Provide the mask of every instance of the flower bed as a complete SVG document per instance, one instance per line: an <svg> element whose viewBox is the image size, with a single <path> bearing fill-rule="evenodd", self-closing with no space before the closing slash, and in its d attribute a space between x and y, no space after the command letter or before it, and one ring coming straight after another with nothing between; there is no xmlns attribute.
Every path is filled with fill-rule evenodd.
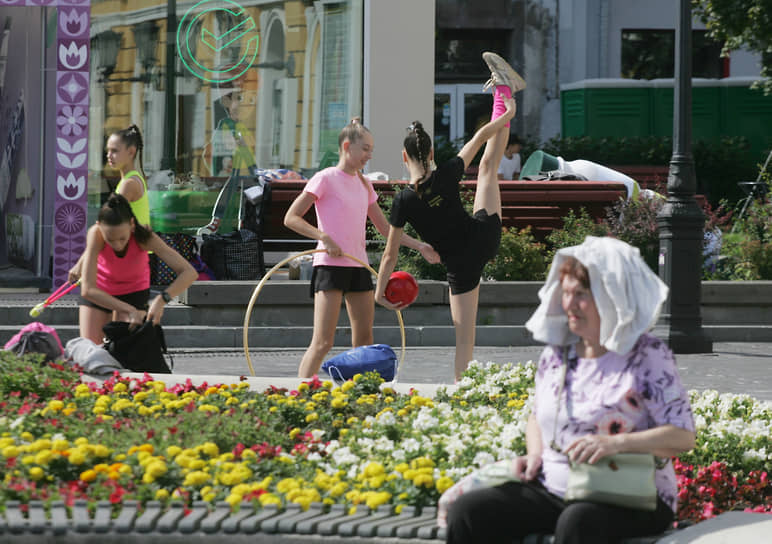
<svg viewBox="0 0 772 544"><path fill-rule="evenodd" d="M440 390L433 398L396 393L376 375L362 375L338 388L314 378L293 390L271 388L263 392L249 391L247 384L168 387L149 376L139 380L114 376L101 385L80 383L78 372L56 365L42 366L33 358L18 359L5 352L0 357L0 503L63 500L69 506L77 499L110 501L117 506L124 500L152 501L228 501L234 509L298 503L305 509L312 503L344 503L350 511L390 504L397 513L406 505L435 505L442 492L475 467L523 452L525 427L533 383L534 364L504 365L473 363L455 391ZM681 485L679 520L699 521L736 508L772 512L772 486L766 478L772 463L772 405L744 396L691 392L698 430L698 446L675 463Z"/></svg>

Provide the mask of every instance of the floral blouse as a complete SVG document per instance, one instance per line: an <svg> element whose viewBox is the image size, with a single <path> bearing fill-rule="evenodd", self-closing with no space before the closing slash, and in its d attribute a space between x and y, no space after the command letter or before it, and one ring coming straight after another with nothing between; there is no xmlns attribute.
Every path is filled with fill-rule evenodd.
<svg viewBox="0 0 772 544"><path fill-rule="evenodd" d="M695 429L687 392L682 385L672 353L665 343L650 334L643 334L629 353L622 355L610 351L595 359L578 358L573 345L568 350L568 368L555 431L555 413L562 374L563 347L547 346L541 355L535 380L535 414L540 428L543 447L541 481L550 492L562 497L565 493L569 469L567 456L549 448L554 435L557 446L564 449L576 439L587 434L613 434L643 430L669 424L691 431ZM668 460L665 466L656 470L655 481L659 497L675 511L677 504L677 483L672 463Z"/></svg>

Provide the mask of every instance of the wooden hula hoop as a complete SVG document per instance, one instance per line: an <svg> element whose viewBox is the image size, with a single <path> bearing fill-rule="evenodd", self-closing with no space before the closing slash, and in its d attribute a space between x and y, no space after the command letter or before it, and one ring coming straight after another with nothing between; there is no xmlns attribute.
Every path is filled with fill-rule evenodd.
<svg viewBox="0 0 772 544"><path fill-rule="evenodd" d="M319 252L326 252L326 249L311 249L296 254L286 258L278 263L265 274L256 287L249 301L246 311L243 328L243 343L245 355L251 375L255 376L254 370L249 352L248 341L248 334L249 322L253 307L266 281L279 269L287 263L299 257ZM406 339L404 323L400 310L393 310L396 312L400 328L401 336L401 354L394 380L396 381L398 372L401 367L405 357L406 351ZM374 275L377 276L377 272L368 264L349 254L343 252L343 256L355 261L364 267Z"/></svg>

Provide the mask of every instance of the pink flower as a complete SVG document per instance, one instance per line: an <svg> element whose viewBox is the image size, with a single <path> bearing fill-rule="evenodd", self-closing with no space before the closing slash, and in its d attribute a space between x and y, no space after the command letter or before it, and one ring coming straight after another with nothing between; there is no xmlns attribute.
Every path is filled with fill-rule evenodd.
<svg viewBox="0 0 772 544"><path fill-rule="evenodd" d="M64 105L57 119L57 123L61 128L62 133L67 136L73 135L78 136L82 134L87 126L88 119L83 108L79 106L74 106Z"/></svg>

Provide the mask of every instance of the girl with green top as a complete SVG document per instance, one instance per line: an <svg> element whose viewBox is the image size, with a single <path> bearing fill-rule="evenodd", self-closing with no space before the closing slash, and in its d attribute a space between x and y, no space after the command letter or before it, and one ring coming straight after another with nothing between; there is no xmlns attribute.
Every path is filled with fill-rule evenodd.
<svg viewBox="0 0 772 544"><path fill-rule="evenodd" d="M114 192L121 195L129 202L133 213L139 223L149 229L151 228L149 199L142 162L143 140L140 129L133 123L128 127L111 134L107 141L106 150L107 163L111 168L120 171L121 178ZM82 256L68 273L68 280L73 283L80 279L82 271ZM138 169L136 162L138 156Z"/></svg>

